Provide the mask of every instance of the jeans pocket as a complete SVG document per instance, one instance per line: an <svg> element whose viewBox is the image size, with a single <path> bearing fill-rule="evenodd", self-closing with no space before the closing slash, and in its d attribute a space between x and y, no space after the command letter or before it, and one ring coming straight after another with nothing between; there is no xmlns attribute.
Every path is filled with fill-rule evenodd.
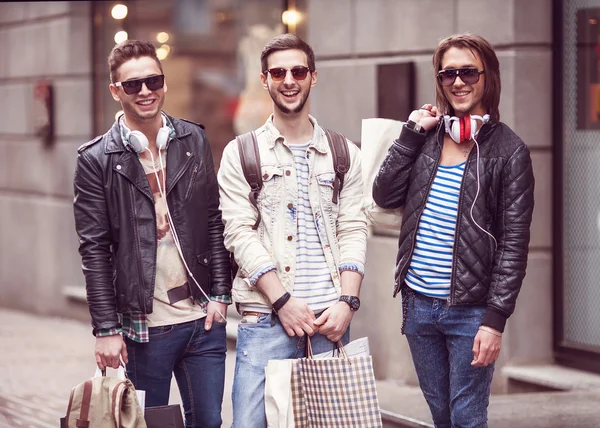
<svg viewBox="0 0 600 428"><path fill-rule="evenodd" d="M173 331L174 327L174 325L165 325L167 326L149 327L148 331L150 339L151 338L160 338L168 335Z"/></svg>

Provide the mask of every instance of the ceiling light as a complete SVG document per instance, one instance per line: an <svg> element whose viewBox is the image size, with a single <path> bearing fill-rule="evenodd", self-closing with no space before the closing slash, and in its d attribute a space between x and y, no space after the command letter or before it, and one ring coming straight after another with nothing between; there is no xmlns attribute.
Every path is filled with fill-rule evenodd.
<svg viewBox="0 0 600 428"><path fill-rule="evenodd" d="M111 14L114 19L119 20L123 19L127 16L128 12L128 9L126 5L122 4L116 4L112 9Z"/></svg>
<svg viewBox="0 0 600 428"><path fill-rule="evenodd" d="M298 11L294 10L287 10L283 12L282 17L282 23L288 26L294 26L299 23L301 19L301 15Z"/></svg>
<svg viewBox="0 0 600 428"><path fill-rule="evenodd" d="M156 37L156 40L160 43L166 43L169 39L170 37L168 33L166 32L159 32Z"/></svg>
<svg viewBox="0 0 600 428"><path fill-rule="evenodd" d="M114 37L114 40L116 44L123 42L128 39L128 33L125 31L121 30L116 33Z"/></svg>

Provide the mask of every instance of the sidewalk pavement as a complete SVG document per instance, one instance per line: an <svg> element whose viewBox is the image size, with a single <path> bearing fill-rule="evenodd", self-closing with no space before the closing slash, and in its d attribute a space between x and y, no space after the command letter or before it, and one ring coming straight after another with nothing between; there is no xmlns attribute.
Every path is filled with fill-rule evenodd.
<svg viewBox="0 0 600 428"><path fill-rule="evenodd" d="M90 378L95 373L94 340L89 324L72 320L39 316L0 308L0 428L58 428L60 418L65 414L72 387ZM223 406L223 427L229 427L231 423L231 390L235 359L235 349L228 351L227 359L225 391ZM172 382L170 403L182 403L175 381Z"/></svg>
<svg viewBox="0 0 600 428"><path fill-rule="evenodd" d="M56 428L60 417L64 416L72 387L91 377L96 369L93 355L94 339L87 323L66 319L41 316L0 308L0 428ZM498 395L491 396L489 411L489 428L600 428L600 390L592 390ZM381 409L385 412L384 427L432 427L429 411L419 388L400 385L390 381L379 381L377 386ZM226 377L222 416L224 428L231 426L231 391L235 362L235 352L233 341L229 341L226 369ZM171 403L182 403L174 380L171 389ZM236 323L232 319L230 329L234 329Z"/></svg>

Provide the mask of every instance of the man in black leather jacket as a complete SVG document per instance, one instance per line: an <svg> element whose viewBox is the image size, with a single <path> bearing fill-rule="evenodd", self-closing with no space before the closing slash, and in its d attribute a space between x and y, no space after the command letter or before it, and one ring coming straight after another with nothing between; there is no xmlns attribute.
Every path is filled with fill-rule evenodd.
<svg viewBox="0 0 600 428"><path fill-rule="evenodd" d="M124 113L107 133L80 147L74 179L74 211L93 330L96 337L95 355L99 368L118 367L121 358L126 364L127 373L137 389L146 391L146 407L168 404L171 379L174 372L181 393L188 427L220 427L226 355L225 314L230 303L231 273L229 254L224 246L218 188L209 144L202 126L168 116L161 110L167 90L161 64L151 43L136 41L126 41L113 48L108 59L111 76L110 90L114 99L121 104Z"/></svg>
<svg viewBox="0 0 600 428"><path fill-rule="evenodd" d="M404 208L399 242L394 295L402 290L404 319L402 328L407 337L420 386L429 405L436 427L487 427L487 410L494 365L500 351L502 334L507 319L512 313L525 274L533 206L534 181L529 150L520 138L507 126L499 121L500 79L498 58L490 44L479 36L467 34L447 38L438 45L433 57L436 80L436 106L428 104L412 112L398 139L392 145L374 183L373 198L383 208Z"/></svg>

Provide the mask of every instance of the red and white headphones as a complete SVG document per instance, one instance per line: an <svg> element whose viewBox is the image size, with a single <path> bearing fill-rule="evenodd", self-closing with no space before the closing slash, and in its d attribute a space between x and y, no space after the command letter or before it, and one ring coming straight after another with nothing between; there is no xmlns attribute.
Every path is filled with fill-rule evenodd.
<svg viewBox="0 0 600 428"><path fill-rule="evenodd" d="M463 118L459 118L455 116L444 115L445 132L448 133L452 140L459 144L462 142L471 140L476 138L482 126L490 121L490 117L487 113L483 116L473 115L467 115ZM481 121L481 125L477 124Z"/></svg>
<svg viewBox="0 0 600 428"><path fill-rule="evenodd" d="M478 228L491 237L497 249L497 241L495 237L483 227L478 224L473 215L474 206L480 193L481 183L480 185L479 145L476 139L482 126L490 121L490 116L486 113L484 116L472 115L467 115L463 118L459 118L455 116L444 115L443 117L446 131L454 142L458 144L465 141L474 140L476 148L476 154L477 158L476 163L477 185L477 190L470 209L470 215L473 222ZM481 121L481 125L477 124Z"/></svg>

